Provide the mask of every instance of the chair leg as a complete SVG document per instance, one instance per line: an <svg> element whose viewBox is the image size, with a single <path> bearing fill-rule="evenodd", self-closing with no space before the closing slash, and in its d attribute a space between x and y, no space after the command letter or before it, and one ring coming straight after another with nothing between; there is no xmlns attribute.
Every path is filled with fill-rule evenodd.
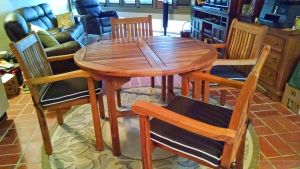
<svg viewBox="0 0 300 169"><path fill-rule="evenodd" d="M122 106L121 101L121 89L118 89L117 92L117 103L118 107L121 107Z"/></svg>
<svg viewBox="0 0 300 169"><path fill-rule="evenodd" d="M98 97L98 104L100 115L100 116L103 120L105 117L105 112L103 98L103 93L101 92Z"/></svg>
<svg viewBox="0 0 300 169"><path fill-rule="evenodd" d="M154 88L155 86L155 77L151 77L151 87Z"/></svg>
<svg viewBox="0 0 300 169"><path fill-rule="evenodd" d="M140 133L141 143L142 157L142 161L143 169L152 169L152 147L150 137L150 126L149 117L141 116L140 117Z"/></svg>
<svg viewBox="0 0 300 169"><path fill-rule="evenodd" d="M94 84L94 80L92 78L88 78L88 84L89 94L92 111L93 122L94 126L96 142L96 149L100 151L102 151L104 147L103 142L103 140L101 128L99 114L97 105L95 89Z"/></svg>
<svg viewBox="0 0 300 169"><path fill-rule="evenodd" d="M236 164L235 169L243 169L244 155L245 141L246 135L244 135L239 149L237 153L236 162Z"/></svg>
<svg viewBox="0 0 300 169"><path fill-rule="evenodd" d="M61 113L63 113L61 109L57 109L59 110L56 110L57 121L59 125L62 125L64 123L63 114Z"/></svg>
<svg viewBox="0 0 300 169"><path fill-rule="evenodd" d="M162 86L161 93L162 101L165 102L166 100L166 76L162 76Z"/></svg>
<svg viewBox="0 0 300 169"><path fill-rule="evenodd" d="M227 92L226 90L221 90L220 93L220 103L223 107L224 106L226 102L226 98Z"/></svg>
<svg viewBox="0 0 300 169"><path fill-rule="evenodd" d="M49 155L51 155L53 151L52 145L51 142L48 128L46 119L41 107L39 105L35 105L35 107L38 119L41 132L44 145L46 154Z"/></svg>

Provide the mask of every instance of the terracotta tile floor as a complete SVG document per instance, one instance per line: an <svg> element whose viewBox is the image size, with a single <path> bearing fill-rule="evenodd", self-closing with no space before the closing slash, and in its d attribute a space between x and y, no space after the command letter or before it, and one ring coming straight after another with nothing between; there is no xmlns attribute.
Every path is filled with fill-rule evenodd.
<svg viewBox="0 0 300 169"><path fill-rule="evenodd" d="M254 103L251 108L251 116L253 120L253 125L258 135L260 146L260 169L285 169L296 168L300 169L300 116L293 113L288 110L278 102L274 102L261 93L257 92L254 98ZM7 112L8 114L8 119L0 123L0 169L10 169L14 168L31 169L36 169L41 168L41 157L40 153L42 145L42 141L39 127L34 108L32 103L30 94L22 94L9 100L10 106ZM129 87L146 86L150 84L150 78L134 78L129 83L124 85L124 87ZM227 99L227 104L233 105L239 92L236 90L230 90ZM56 122L55 115L53 112L47 112L46 116L50 127ZM175 78L175 86L180 86L180 78ZM215 97L219 97L219 92L211 92L211 96ZM156 78L157 85L160 85L160 78Z"/></svg>

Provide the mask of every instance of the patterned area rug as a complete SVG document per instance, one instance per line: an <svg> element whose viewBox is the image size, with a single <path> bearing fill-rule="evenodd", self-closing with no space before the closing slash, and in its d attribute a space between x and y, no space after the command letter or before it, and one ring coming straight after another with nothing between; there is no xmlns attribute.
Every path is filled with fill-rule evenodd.
<svg viewBox="0 0 300 169"><path fill-rule="evenodd" d="M50 156L46 156L43 150L42 155L42 165L44 169L97 169L142 169L140 158L139 126L137 117L119 118L119 129L122 155L118 157L113 156L111 150L111 141L109 123L108 119L102 120L102 128L105 145L105 150L100 152L95 149L95 138L93 128L90 105L85 105L74 107L70 110L65 118L65 123L61 126L55 125L51 130L51 139L54 149L54 153ZM159 148L156 148L153 154L154 166L155 169L205 169L208 167L203 167L192 161L174 155ZM163 105L160 100L160 89L154 89L147 87L128 89L122 91L122 109L127 109L135 102L139 100L147 101L159 105ZM257 168L259 155L259 147L256 135L252 127L250 125L246 137L246 142L244 164L244 168ZM211 98L210 103L215 104L219 103ZM107 111L106 102L105 104L106 113ZM179 89L174 92L179 93ZM105 97L103 101L107 101Z"/></svg>

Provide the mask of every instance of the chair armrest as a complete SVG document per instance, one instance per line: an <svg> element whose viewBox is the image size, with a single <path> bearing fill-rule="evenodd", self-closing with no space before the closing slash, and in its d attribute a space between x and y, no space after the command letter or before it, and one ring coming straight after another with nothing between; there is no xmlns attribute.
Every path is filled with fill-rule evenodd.
<svg viewBox="0 0 300 169"><path fill-rule="evenodd" d="M224 44L219 43L221 44L209 44L212 46L217 49L226 48L227 44L223 43ZM208 43L208 38L205 38L204 41L206 43Z"/></svg>
<svg viewBox="0 0 300 169"><path fill-rule="evenodd" d="M230 129L217 127L192 119L171 111L169 110L153 104L142 101L139 101L132 106L132 110L137 114L141 116L145 116L147 117L151 116L160 120L176 126L181 128L199 135L201 135L215 140L222 141L229 143L233 143L235 139L236 135L236 131Z"/></svg>
<svg viewBox="0 0 300 169"><path fill-rule="evenodd" d="M214 76L206 73L198 72L193 72L192 74L191 72L190 78L194 79L195 80L201 80L216 83L220 85L231 87L235 88L240 89L243 87L244 82L233 80L228 79L219 77L218 76Z"/></svg>
<svg viewBox="0 0 300 169"><path fill-rule="evenodd" d="M213 66L220 65L255 65L257 63L257 59L217 59L213 64Z"/></svg>
<svg viewBox="0 0 300 169"><path fill-rule="evenodd" d="M40 84L49 83L57 81L65 80L74 78L85 77L85 78L92 77L92 74L86 71L82 70L78 70L70 72L55 75L42 77L32 79L28 79L26 80L26 84L35 85Z"/></svg>
<svg viewBox="0 0 300 169"><path fill-rule="evenodd" d="M225 47L228 45L225 44L209 44L212 46L217 49L227 48Z"/></svg>
<svg viewBox="0 0 300 169"><path fill-rule="evenodd" d="M67 55L63 55L55 56L47 57L47 59L49 62L60 61L64 60L73 59L74 58L74 54L65 54Z"/></svg>

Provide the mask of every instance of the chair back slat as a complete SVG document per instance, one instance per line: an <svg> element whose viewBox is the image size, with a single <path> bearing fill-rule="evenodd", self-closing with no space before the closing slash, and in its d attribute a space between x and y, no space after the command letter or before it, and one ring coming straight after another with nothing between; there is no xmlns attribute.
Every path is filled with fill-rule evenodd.
<svg viewBox="0 0 300 169"><path fill-rule="evenodd" d="M35 34L31 34L26 37L20 41L16 43L11 43L10 46L14 55L16 58L23 72L24 76L26 80L32 79L40 77L49 76L53 75L52 70L48 61L45 53L41 44L41 43L38 38ZM48 84L36 85L34 85L28 84L30 90L36 102L38 103L39 99L44 91L48 86Z"/></svg>
<svg viewBox="0 0 300 169"><path fill-rule="evenodd" d="M232 22L227 41L228 46L226 50L226 58L229 59L258 59L260 50L263 43L264 35L266 34L267 28L266 26L251 24L240 22L236 19L235 18Z"/></svg>
<svg viewBox="0 0 300 169"><path fill-rule="evenodd" d="M237 135L236 139L232 145L225 144L224 150L223 152L224 158L228 159L223 161L225 163L229 161L233 161L242 141L242 140L246 133L247 127L247 123L249 119L249 109L251 105L253 97L261 70L269 54L270 50L270 46L266 45L265 45L263 49L261 50L261 54L255 66L252 70L248 76L240 93L234 108L232 116L230 121L229 128L233 130L237 131ZM231 152L232 156L230 157L228 156L227 152ZM225 157L225 154L227 154L227 157Z"/></svg>
<svg viewBox="0 0 300 169"><path fill-rule="evenodd" d="M118 19L114 18L111 18L112 35L113 39L124 38L129 38L142 37L151 36L153 35L152 28L152 18L150 14L148 17L125 18Z"/></svg>

